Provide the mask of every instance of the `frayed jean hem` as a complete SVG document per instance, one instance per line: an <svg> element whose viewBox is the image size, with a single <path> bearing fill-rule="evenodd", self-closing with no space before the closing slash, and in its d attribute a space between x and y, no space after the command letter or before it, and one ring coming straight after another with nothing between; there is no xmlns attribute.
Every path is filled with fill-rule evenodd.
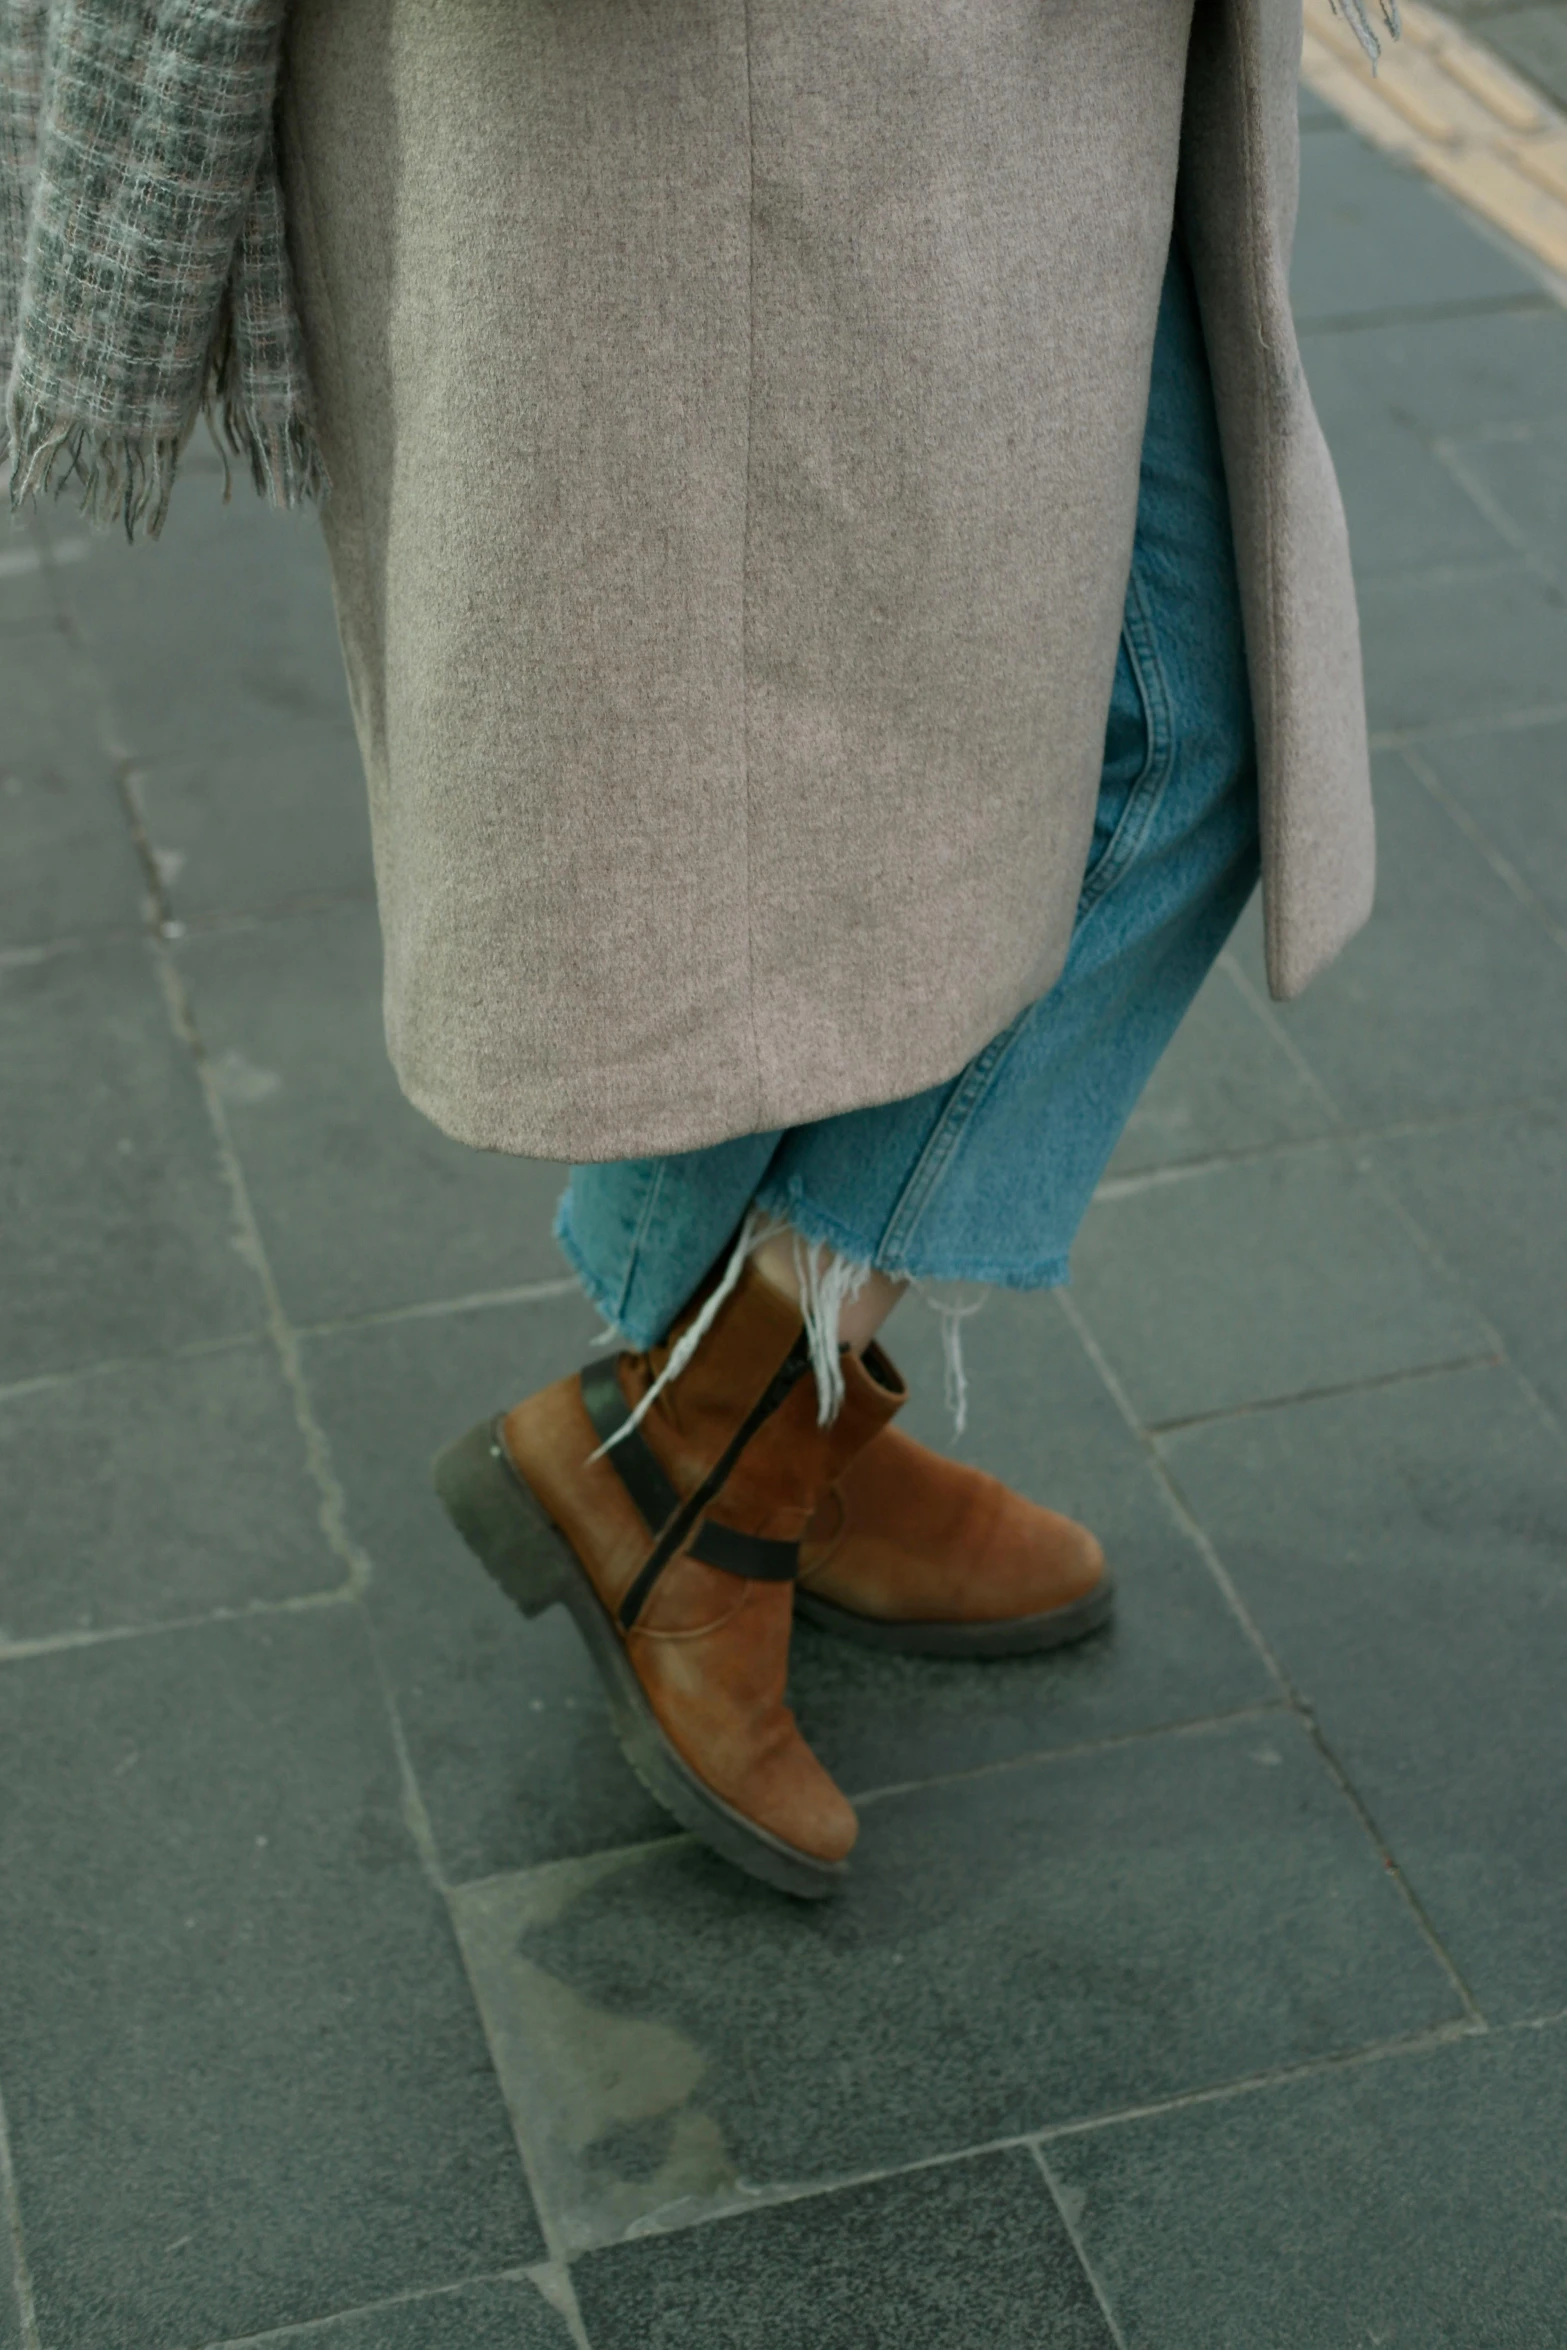
<svg viewBox="0 0 1567 2350"><path fill-rule="evenodd" d="M553 1238L592 1306L599 1312L608 1328L614 1330L634 1349L642 1350L654 1345L663 1334L662 1329L636 1327L634 1319L630 1325L620 1319L626 1287L625 1267L617 1267L615 1280L607 1280L581 1246L571 1223L571 1193L569 1187L559 1202L552 1228Z"/></svg>
<svg viewBox="0 0 1567 2350"><path fill-rule="evenodd" d="M762 1186L755 1203L769 1215L787 1224L808 1242L831 1250L851 1263L881 1273L890 1279L914 1282L964 1282L1019 1291L1030 1291L1066 1286L1069 1281L1069 1257L1064 1253L1022 1263L994 1257L932 1256L915 1249L888 1255L792 1186Z"/></svg>

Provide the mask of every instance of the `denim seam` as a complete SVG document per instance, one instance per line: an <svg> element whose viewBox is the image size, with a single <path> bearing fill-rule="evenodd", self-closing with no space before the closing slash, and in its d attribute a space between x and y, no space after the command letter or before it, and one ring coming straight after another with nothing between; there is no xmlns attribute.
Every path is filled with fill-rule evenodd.
<svg viewBox="0 0 1567 2350"><path fill-rule="evenodd" d="M657 1161L654 1175L647 1188L647 1196L629 1247L619 1293L617 1310L612 1318L617 1328L625 1328L625 1316L638 1266L650 1224L662 1193L668 1160L662 1158Z"/></svg>
<svg viewBox="0 0 1567 2350"><path fill-rule="evenodd" d="M1171 699L1134 551L1123 630L1149 742L1145 760L1111 839L1080 898L1073 941L1133 862L1173 768L1174 736ZM1003 1060L1036 1007L1027 1006L967 1070L964 1081L943 1109L935 1129L889 1217L875 1260L882 1271L898 1272L914 1234Z"/></svg>
<svg viewBox="0 0 1567 2350"><path fill-rule="evenodd" d="M890 1273L901 1272L907 1250L920 1221L968 1127L988 1091L999 1067L1036 1007L1026 1006L969 1066L939 1116L938 1121L894 1205L883 1232L876 1259L879 1268Z"/></svg>
<svg viewBox="0 0 1567 2350"><path fill-rule="evenodd" d="M1148 753L1110 841L1085 883L1080 899L1074 934L1091 918L1132 865L1173 769L1175 740L1170 689L1159 651L1146 594L1135 556L1129 575L1123 635L1142 707Z"/></svg>

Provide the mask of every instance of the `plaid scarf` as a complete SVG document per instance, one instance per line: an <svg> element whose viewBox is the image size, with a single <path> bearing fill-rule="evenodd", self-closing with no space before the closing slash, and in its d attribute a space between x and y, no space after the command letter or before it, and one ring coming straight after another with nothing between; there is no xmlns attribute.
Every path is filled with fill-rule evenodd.
<svg viewBox="0 0 1567 2350"><path fill-rule="evenodd" d="M156 536L166 517L179 454L202 412L273 503L292 505L329 488L313 429L310 392L287 255L274 141L274 111L286 0L0 0L0 378L8 379L0 454L10 464L13 507L33 493L76 483L89 518Z"/></svg>

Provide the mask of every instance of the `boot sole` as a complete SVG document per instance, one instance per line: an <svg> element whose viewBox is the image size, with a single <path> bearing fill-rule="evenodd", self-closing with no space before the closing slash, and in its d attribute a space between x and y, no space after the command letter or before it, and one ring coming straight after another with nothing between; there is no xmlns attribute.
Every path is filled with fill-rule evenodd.
<svg viewBox="0 0 1567 2350"><path fill-rule="evenodd" d="M797 1588L795 1612L830 1633L871 1647L930 1657L985 1659L1037 1653L1073 1643L1105 1625L1115 1613L1115 1586L1108 1568L1091 1590L1075 1602L1031 1617L966 1623L879 1620L863 1615Z"/></svg>
<svg viewBox="0 0 1567 2350"><path fill-rule="evenodd" d="M567 1608L606 1690L613 1726L623 1754L649 1795L685 1828L734 1865L778 1890L810 1900L836 1892L847 1875L846 1863L819 1860L788 1845L746 1818L705 1785L670 1742L643 1690L615 1626L577 1556L513 1465L500 1437L499 1422L485 1421L439 1453L433 1467L435 1489L458 1534L504 1594L531 1620L559 1602Z"/></svg>

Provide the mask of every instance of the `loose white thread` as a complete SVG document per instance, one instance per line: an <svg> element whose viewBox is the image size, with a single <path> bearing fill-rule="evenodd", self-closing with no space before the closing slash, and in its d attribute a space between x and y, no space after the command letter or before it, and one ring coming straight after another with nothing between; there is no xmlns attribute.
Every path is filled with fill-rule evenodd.
<svg viewBox="0 0 1567 2350"><path fill-rule="evenodd" d="M977 1296L963 1295L966 1283L942 1284L915 1281L912 1285L921 1302L938 1316L941 1326L944 1366L944 1400L953 1417L955 1435L963 1435L967 1422L968 1388L961 1324L979 1311L989 1293L982 1285Z"/></svg>
<svg viewBox="0 0 1567 2350"><path fill-rule="evenodd" d="M766 1240L786 1228L753 1207L745 1218L721 1280L671 1352L666 1363L621 1427L589 1457L597 1461L640 1424L661 1391L684 1371L727 1300L738 1286L748 1259Z"/></svg>
<svg viewBox="0 0 1567 2350"><path fill-rule="evenodd" d="M641 1422L662 1390L682 1374L740 1281L749 1258L774 1236L789 1231L806 1338L817 1392L819 1426L833 1422L845 1399L840 1321L846 1308L862 1293L872 1270L824 1244L808 1242L788 1225L753 1207L742 1225L720 1280L627 1420L590 1458L599 1459ZM981 1285L978 1295L966 1294L971 1284L911 1283L921 1300L941 1321L945 1400L959 1436L966 1430L969 1395L961 1325L982 1307L989 1292ZM595 1347L624 1340L611 1326L594 1338Z"/></svg>
<svg viewBox="0 0 1567 2350"><path fill-rule="evenodd" d="M844 1399L845 1389L841 1358L840 1326L844 1308L861 1293L869 1277L870 1266L859 1265L821 1244L806 1242L798 1232L793 1234L793 1257L818 1400L818 1424L824 1426L835 1419Z"/></svg>

